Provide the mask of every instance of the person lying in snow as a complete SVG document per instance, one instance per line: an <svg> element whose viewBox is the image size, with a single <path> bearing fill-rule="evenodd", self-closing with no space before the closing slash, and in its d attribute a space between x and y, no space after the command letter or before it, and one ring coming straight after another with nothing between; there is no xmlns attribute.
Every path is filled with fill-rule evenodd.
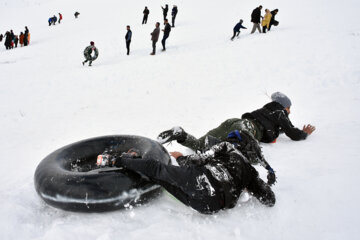
<svg viewBox="0 0 360 240"><path fill-rule="evenodd" d="M180 201L186 205L191 207L201 213L206 214L210 214L215 213L223 209L229 209L235 207L240 195L245 189L259 200L263 204L270 207L274 206L276 200L275 195L268 184L259 178L258 172L251 165L246 157L231 144L227 142L222 142L213 146L206 153L184 156L178 152L171 153L180 166L167 165L153 159L141 159L140 152L135 149L131 149L126 153L122 153L119 157L115 154L110 157L104 157L99 154L97 164L99 166L111 166L122 167L129 170L134 171L146 176L152 181L160 185Z"/></svg>
<svg viewBox="0 0 360 240"><path fill-rule="evenodd" d="M199 139L197 139L184 131L181 127L175 127L169 130L160 133L157 139L162 144L176 140L181 144L194 150L201 150L205 148L205 140L207 136L211 136L223 141L227 140L228 133L237 130L251 134L257 141L268 143L276 141L276 140L280 133L284 132L290 139L297 141L306 139L315 129L315 127L309 124L304 126L302 130L294 127L289 118L291 103L290 99L284 94L279 92L275 92L271 96L272 101L261 108L250 113L243 114L241 119L237 118L228 119L215 129L213 129Z"/></svg>

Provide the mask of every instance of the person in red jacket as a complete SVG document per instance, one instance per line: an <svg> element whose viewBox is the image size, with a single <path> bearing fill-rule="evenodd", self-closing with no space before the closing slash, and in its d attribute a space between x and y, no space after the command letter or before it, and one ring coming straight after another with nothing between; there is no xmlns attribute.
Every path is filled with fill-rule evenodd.
<svg viewBox="0 0 360 240"><path fill-rule="evenodd" d="M63 14L59 13L59 18L58 23L60 24L62 19L62 15Z"/></svg>

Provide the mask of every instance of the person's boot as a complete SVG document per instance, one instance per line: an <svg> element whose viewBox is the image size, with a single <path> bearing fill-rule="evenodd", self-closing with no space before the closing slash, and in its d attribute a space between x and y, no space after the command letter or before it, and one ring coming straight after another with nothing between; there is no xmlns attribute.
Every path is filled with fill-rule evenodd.
<svg viewBox="0 0 360 240"><path fill-rule="evenodd" d="M169 130L162 132L158 135L157 140L159 143L164 144L172 141L175 140L182 142L186 140L186 135L187 135L183 128L176 126Z"/></svg>
<svg viewBox="0 0 360 240"><path fill-rule="evenodd" d="M85 62L84 60L82 63L83 67L85 63Z"/></svg>
<svg viewBox="0 0 360 240"><path fill-rule="evenodd" d="M151 53L149 54L151 55L155 55L155 53L153 52Z"/></svg>
<svg viewBox="0 0 360 240"><path fill-rule="evenodd" d="M275 205L276 200L274 192L272 190L269 185L264 182L263 180L258 177L254 177L247 188L247 190L250 192L263 204L269 207L271 207Z"/></svg>

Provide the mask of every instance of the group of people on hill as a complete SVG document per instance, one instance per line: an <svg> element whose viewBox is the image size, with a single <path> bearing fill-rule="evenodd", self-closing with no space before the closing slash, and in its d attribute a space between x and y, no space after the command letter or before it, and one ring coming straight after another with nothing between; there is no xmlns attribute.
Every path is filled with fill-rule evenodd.
<svg viewBox="0 0 360 240"><path fill-rule="evenodd" d="M274 9L273 11L268 10L270 9L265 9L265 14L263 17L261 14L262 7L260 4L260 6L254 9L251 15L251 22L253 23L253 27L251 31L251 35L252 34L258 29L259 33L266 33L266 31L270 31L272 25L276 26L280 23L279 22L275 20L275 17L279 11L278 9ZM243 21L244 20L240 19L239 23L237 23L233 29L233 35L230 40L233 40L236 36L238 37L241 29L248 29L242 25ZM261 30L260 23L262 27L262 29Z"/></svg>
<svg viewBox="0 0 360 240"><path fill-rule="evenodd" d="M161 41L162 47L162 51L166 51L166 41L170 35L171 29L175 27L175 22L176 16L178 12L178 9L176 5L173 6L172 13L172 27L169 23L167 16L168 10L168 6L166 3L165 7L162 7L163 11L164 23L164 27L160 32L160 22L156 22L154 30L150 33L151 37L152 45L152 51L150 55L156 55L156 45L159 39L161 31L163 32L163 36ZM99 52L95 45L94 41L91 41L89 46L85 47L84 53L85 61L82 62L83 65L89 61L89 66L92 66L92 62L96 60L99 54ZM126 27L125 44L126 42L127 55L130 55L130 47L132 39L132 33L131 28L128 24ZM150 12L146 5L143 12L144 16L143 19L142 24L146 24L148 19Z"/></svg>
<svg viewBox="0 0 360 240"><path fill-rule="evenodd" d="M300 129L294 127L289 118L291 101L286 95L280 92L276 92L271 95L271 101L259 109L243 114L241 118L228 119L217 127L211 130L199 139L188 133L182 127L177 127L161 132L157 138L159 143L164 144L174 141L197 152L198 153L186 156L179 152L171 152L170 155L175 158L179 166L167 165L154 159L147 159L143 161L139 150L131 148L126 153L106 152L107 156L105 158L99 155L97 164L100 168L106 166L118 167L137 172L163 187L180 201L201 213L211 214L223 209L229 209L235 207L241 194L245 190L256 198L263 204L270 207L274 206L276 198L271 186L275 184L277 178L274 170L265 159L258 142L270 143L275 142L280 133L284 133L294 141L304 140L315 131L315 127L309 124ZM268 171L267 182L263 181L254 167L255 164L260 164Z"/></svg>
<svg viewBox="0 0 360 240"><path fill-rule="evenodd" d="M171 27L175 27L175 21L178 11L178 9L176 5L173 5L172 12L171 10L172 23ZM143 11L143 17L142 24L146 24L148 19L148 14L149 16L150 12L147 6L145 6L145 9ZM161 6L163 13L163 20L167 19L167 15L169 10L168 4L165 4L165 7L163 7Z"/></svg>
<svg viewBox="0 0 360 240"><path fill-rule="evenodd" d="M8 31L4 34L6 35L0 34L0 42L2 42L4 38L5 39L4 42L5 47L7 50L15 48L17 48L17 47L19 43L21 47L26 46L28 46L30 42L30 34L28 29L26 25L25 27L25 31L20 33L19 35L15 35L13 31L13 30Z"/></svg>
<svg viewBox="0 0 360 240"><path fill-rule="evenodd" d="M61 13L58 13L59 17L58 19L55 14L54 16L49 18L48 21L49 26L57 24L56 23L57 21L60 25L62 18L63 18Z"/></svg>

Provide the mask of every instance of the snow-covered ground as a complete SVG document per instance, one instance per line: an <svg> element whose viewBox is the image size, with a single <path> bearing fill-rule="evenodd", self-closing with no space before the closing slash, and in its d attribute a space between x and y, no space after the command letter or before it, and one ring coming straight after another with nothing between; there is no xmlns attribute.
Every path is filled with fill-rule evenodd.
<svg viewBox="0 0 360 240"><path fill-rule="evenodd" d="M16 35L28 25L31 35L31 43L29 47L5 51L2 41L0 48L0 224L0 239L189 239L358 239L360 232L359 154L360 114L360 31L358 15L360 4L359 0L304 0L300 1L276 0L259 1L243 0L208 1L204 0L189 1L181 0L168 2L170 9L174 3L179 7L176 26L171 32L167 52L149 56L151 49L150 35L156 21L162 21L161 7L165 1L81 0L1 0L0 5L0 33L13 29ZM306 123L313 123L318 129L306 141L294 142L282 135L275 144L262 144L265 156L277 172L278 182L273 189L278 199L274 208L264 207L254 199L242 199L237 207L211 216L204 216L183 205L166 194L146 205L129 210L98 214L82 214L62 211L46 205L36 194L33 183L33 175L37 165L46 155L66 144L91 137L112 134L132 134L155 138L158 133L175 125L181 125L189 132L199 137L225 120L260 107L269 101L266 92L270 94L275 91L282 91L290 97L293 103L291 118L294 124L300 127ZM249 34L251 11L260 4L271 9L280 8L277 17L281 24L267 34ZM93 40L101 53L91 68L81 65L83 49ZM242 32L239 39L230 41L233 26L241 17L248 28ZM133 36L130 56L126 56L124 36L126 25L131 25ZM64 15L62 24L48 27L47 18L60 12ZM148 25L141 25L142 12L145 5L150 9ZM189 152L175 142L168 149ZM75 10L81 13L79 19L72 17ZM264 177L266 172L258 168Z"/></svg>

